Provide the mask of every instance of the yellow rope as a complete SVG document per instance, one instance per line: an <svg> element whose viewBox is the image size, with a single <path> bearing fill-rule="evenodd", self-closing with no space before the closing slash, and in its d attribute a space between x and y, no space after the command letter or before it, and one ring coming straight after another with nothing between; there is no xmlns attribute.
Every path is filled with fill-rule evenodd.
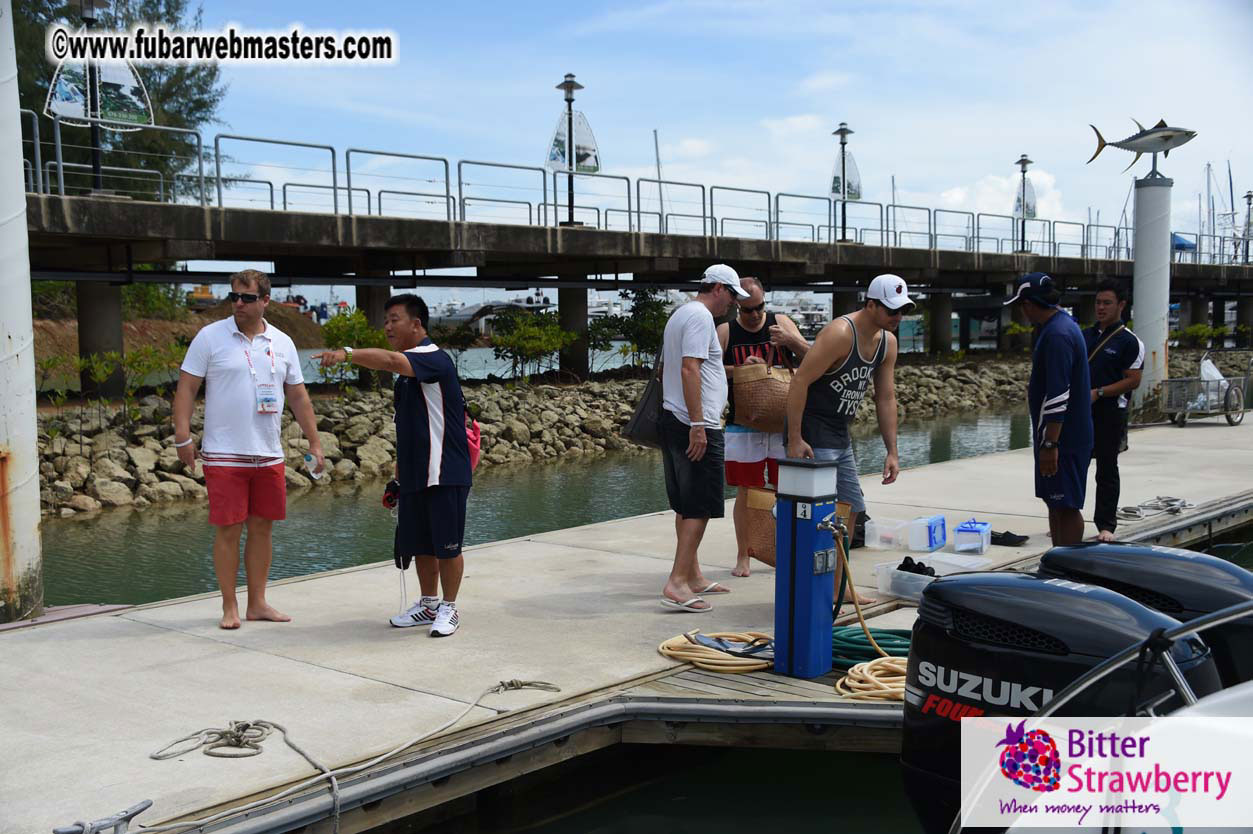
<svg viewBox="0 0 1253 834"><path fill-rule="evenodd" d="M759 659L738 657L696 643L689 637L695 631L670 638L660 644L659 649L660 653L667 657L692 664L708 671L731 674L741 674L768 669L773 665L772 661ZM757 639L770 639L768 635L756 632L718 632L707 635L708 636L746 645Z"/></svg>
<svg viewBox="0 0 1253 834"><path fill-rule="evenodd" d="M889 656L874 639L863 615L854 586L850 563L841 536L837 535L836 547L842 561L857 618L871 645L881 656L873 660L857 664L850 668L843 678L837 680L834 685L836 692L848 700L904 701L907 658Z"/></svg>

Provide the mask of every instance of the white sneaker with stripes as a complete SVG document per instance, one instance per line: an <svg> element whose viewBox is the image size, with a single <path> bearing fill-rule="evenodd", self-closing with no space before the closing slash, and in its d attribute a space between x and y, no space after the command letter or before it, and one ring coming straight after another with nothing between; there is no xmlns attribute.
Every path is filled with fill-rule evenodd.
<svg viewBox="0 0 1253 834"><path fill-rule="evenodd" d="M429 627L435 620L440 601L434 597L422 597L404 612L390 618L389 622L393 627L404 628L419 626Z"/></svg>
<svg viewBox="0 0 1253 834"><path fill-rule="evenodd" d="M430 637L444 637L451 636L459 626L459 615L454 602L441 602L430 630Z"/></svg>

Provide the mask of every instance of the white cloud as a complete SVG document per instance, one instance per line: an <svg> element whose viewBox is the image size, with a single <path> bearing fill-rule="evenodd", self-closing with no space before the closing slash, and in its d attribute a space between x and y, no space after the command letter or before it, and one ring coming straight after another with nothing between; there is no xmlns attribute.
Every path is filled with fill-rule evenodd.
<svg viewBox="0 0 1253 834"><path fill-rule="evenodd" d="M810 76L801 81L799 87L800 92L808 94L829 92L849 85L854 77L849 73L843 72L823 71Z"/></svg>

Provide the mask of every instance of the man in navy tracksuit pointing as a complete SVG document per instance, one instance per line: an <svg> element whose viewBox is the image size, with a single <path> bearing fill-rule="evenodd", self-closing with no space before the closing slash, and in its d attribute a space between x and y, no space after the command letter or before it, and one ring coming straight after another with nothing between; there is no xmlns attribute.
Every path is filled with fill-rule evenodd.
<svg viewBox="0 0 1253 834"><path fill-rule="evenodd" d="M396 627L425 626L433 638L451 636L461 623L456 602L464 569L462 550L472 467L465 425L465 403L453 360L429 340L426 329L429 318L428 306L415 294L403 294L391 297L385 304L384 332L394 350L344 348L319 354L323 367L347 361L362 367L396 373L395 395L399 508L394 555L400 568L407 569L410 558L415 561L422 597L407 610L389 620Z"/></svg>

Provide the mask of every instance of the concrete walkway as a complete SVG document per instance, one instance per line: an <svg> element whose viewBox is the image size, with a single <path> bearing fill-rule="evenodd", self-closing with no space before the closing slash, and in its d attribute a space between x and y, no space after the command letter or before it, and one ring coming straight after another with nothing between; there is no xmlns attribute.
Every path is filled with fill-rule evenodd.
<svg viewBox="0 0 1253 834"><path fill-rule="evenodd" d="M664 612L658 600L674 549L673 514L659 513L478 546L468 552L460 632L452 639L432 640L424 632L388 627L398 599L397 575L390 562L276 583L270 599L295 618L291 624L247 623L235 633L218 630L219 601L212 594L0 633L0 733L8 758L0 776L0 833L26 834L105 816L148 797L156 803L141 819L146 825L263 792L311 774L307 764L273 737L258 757L232 761L192 753L170 761L152 761L147 754L181 736L236 719L266 719L285 725L297 742L330 767L361 761L456 716L487 687L510 678L548 680L562 687L561 694L527 691L491 696L462 723L491 721L499 712L611 689L673 665L655 651L661 641L688 629L772 631L773 570L763 567L744 580L730 577L736 547L729 516L711 525L700 553L710 576L731 586L732 595L710 597L714 612L698 616ZM907 470L891 487L865 477L864 485L872 515L905 518L942 512L951 526L972 516L1032 537L1022 548L994 548L989 555L1000 565L1047 549L1045 507L1032 495L1031 452L1021 450ZM1200 504L1248 493L1253 462L1253 431L1207 422L1135 432L1122 467L1124 505L1169 494ZM900 555L859 549L852 558L859 586L870 586L872 565Z"/></svg>

